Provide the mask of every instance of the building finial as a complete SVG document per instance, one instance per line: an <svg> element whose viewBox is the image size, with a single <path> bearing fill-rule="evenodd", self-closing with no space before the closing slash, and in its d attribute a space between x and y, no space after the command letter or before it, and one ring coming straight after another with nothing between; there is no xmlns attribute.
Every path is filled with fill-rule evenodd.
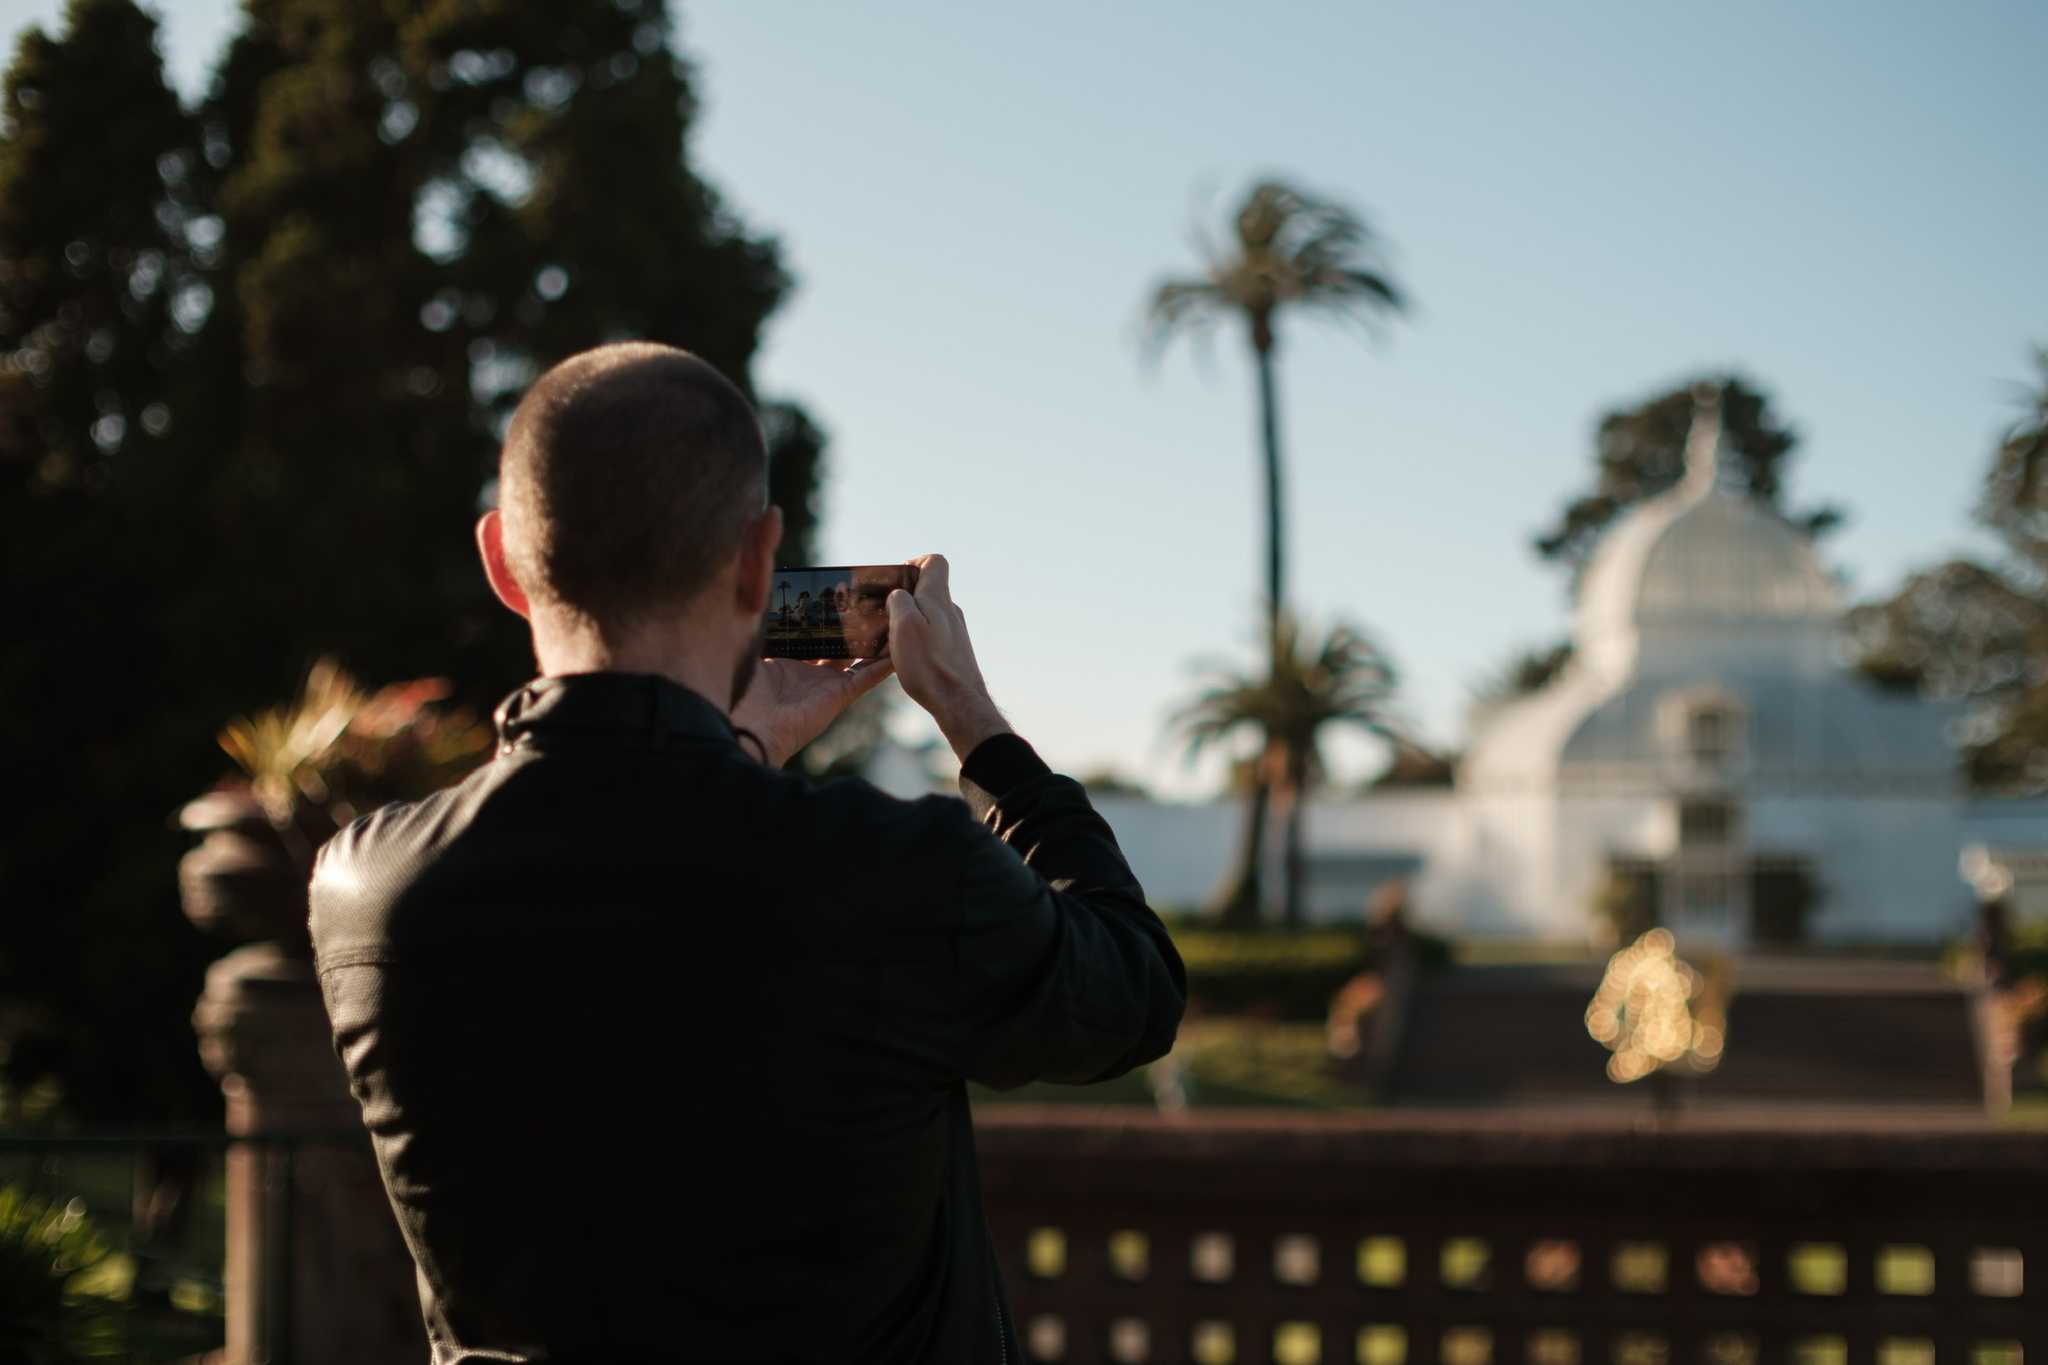
<svg viewBox="0 0 2048 1365"><path fill-rule="evenodd" d="M1693 386L1694 412L1684 451L1685 470L1683 482L1687 485L1712 487L1719 477L1719 454L1723 435L1722 390L1718 383L1703 381Z"/></svg>

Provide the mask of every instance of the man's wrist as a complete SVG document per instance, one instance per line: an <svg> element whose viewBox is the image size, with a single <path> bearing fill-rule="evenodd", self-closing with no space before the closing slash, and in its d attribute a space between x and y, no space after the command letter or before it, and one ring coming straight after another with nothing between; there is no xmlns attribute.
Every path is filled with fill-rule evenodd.
<svg viewBox="0 0 2048 1365"><path fill-rule="evenodd" d="M984 741L999 735L1012 733L1012 729L991 700L981 697L957 709L949 709L945 715L935 717L941 731L958 760L963 763Z"/></svg>
<svg viewBox="0 0 2048 1365"><path fill-rule="evenodd" d="M1003 800L1024 783L1051 771L1024 737L1013 732L994 736L978 745L962 763L960 774L961 795L976 809L977 817L985 817L990 806Z"/></svg>

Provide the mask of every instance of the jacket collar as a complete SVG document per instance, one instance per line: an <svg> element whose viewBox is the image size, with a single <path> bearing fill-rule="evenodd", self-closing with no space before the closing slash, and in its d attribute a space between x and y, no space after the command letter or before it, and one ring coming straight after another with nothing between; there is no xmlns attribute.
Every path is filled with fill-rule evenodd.
<svg viewBox="0 0 2048 1365"><path fill-rule="evenodd" d="M501 751L538 741L658 749L678 740L736 744L735 734L725 715L700 695L662 676L619 673L591 673L537 678L508 697L495 713Z"/></svg>

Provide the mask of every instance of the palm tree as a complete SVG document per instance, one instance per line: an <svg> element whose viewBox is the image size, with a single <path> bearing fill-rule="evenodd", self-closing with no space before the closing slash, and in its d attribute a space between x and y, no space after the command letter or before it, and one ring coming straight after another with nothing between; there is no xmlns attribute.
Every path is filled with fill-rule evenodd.
<svg viewBox="0 0 2048 1365"><path fill-rule="evenodd" d="M1147 308L1147 352L1155 357L1178 335L1202 332L1231 316L1245 320L1258 376L1266 494L1266 607L1272 667L1264 685L1242 677L1238 682L1248 690L1284 688L1283 625L1286 615L1282 485L1274 359L1277 317L1284 310L1317 313L1372 330L1408 305L1383 261L1380 242L1356 213L1274 180L1255 185L1235 215L1233 248L1223 251L1197 230L1197 247L1206 267L1201 278L1169 280L1157 286ZM1224 907L1228 917L1256 917L1260 908L1260 873L1274 765L1261 757L1247 773L1249 806L1243 866ZM1290 845L1288 883L1290 915L1298 911L1298 846ZM1268 733L1265 754L1284 754L1289 746L1276 734ZM1299 842L1298 809L1289 813L1289 838Z"/></svg>
<svg viewBox="0 0 2048 1365"><path fill-rule="evenodd" d="M1400 743L1401 737L1391 706L1397 678L1392 665L1364 633L1340 621L1319 638L1311 638L1294 617L1283 613L1273 625L1266 676L1220 668L1209 670L1214 683L1174 718L1191 753L1249 730L1260 737L1261 748L1249 766L1251 809L1247 835L1218 911L1219 922L1234 928L1258 924L1262 908L1265 831L1272 797L1276 795L1285 827L1283 915L1289 925L1302 922L1302 826L1306 795L1323 771L1319 739L1332 724L1351 724Z"/></svg>
<svg viewBox="0 0 2048 1365"><path fill-rule="evenodd" d="M1274 365L1277 317L1283 310L1316 313L1376 330L1386 317L1405 311L1406 300L1384 264L1380 242L1359 216L1339 204L1317 198L1282 183L1269 181L1255 185L1234 217L1235 244L1225 252L1197 234L1205 271L1200 279L1167 280L1156 287L1147 309L1147 351L1156 357L1175 336L1205 330L1228 317L1242 317L1247 326L1258 375L1266 490L1268 628L1276 628L1285 611L1282 485Z"/></svg>

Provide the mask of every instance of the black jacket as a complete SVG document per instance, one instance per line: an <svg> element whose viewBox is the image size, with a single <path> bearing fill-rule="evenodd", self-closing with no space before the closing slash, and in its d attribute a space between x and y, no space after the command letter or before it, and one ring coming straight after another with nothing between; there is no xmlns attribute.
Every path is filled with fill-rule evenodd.
<svg viewBox="0 0 2048 1365"><path fill-rule="evenodd" d="M852 779L819 787L750 760L719 711L688 690L654 677L598 674L539 680L505 703L497 758L455 789L362 819L327 846L314 873L312 928L333 1029L420 1275L434 1362L644 1363L1021 1361L980 1198L965 1080L996 1086L1108 1078L1163 1054L1172 1043L1186 993L1180 958L1079 784L1051 773L1020 738L992 738L967 760L960 799L897 800Z"/></svg>

